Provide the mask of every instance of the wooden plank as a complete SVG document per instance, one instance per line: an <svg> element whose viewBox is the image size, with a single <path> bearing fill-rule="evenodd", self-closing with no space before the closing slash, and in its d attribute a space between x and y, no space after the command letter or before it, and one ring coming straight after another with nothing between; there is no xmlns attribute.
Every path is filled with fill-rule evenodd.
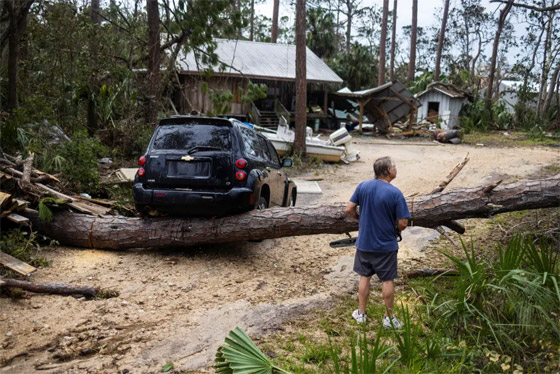
<svg viewBox="0 0 560 374"><path fill-rule="evenodd" d="M16 201L18 205L16 210L18 211L23 210L29 206L30 204L31 203L27 201L22 199L16 199Z"/></svg>
<svg viewBox="0 0 560 374"><path fill-rule="evenodd" d="M10 202L11 198L11 194L5 193L0 191L0 208L5 205L8 205Z"/></svg>
<svg viewBox="0 0 560 374"><path fill-rule="evenodd" d="M36 268L20 260L5 253L0 250L0 263L6 267L19 273L26 276L36 271Z"/></svg>
<svg viewBox="0 0 560 374"><path fill-rule="evenodd" d="M60 180L54 176L50 174L34 168L32 171L40 176L46 175L49 179L60 183Z"/></svg>
<svg viewBox="0 0 560 374"><path fill-rule="evenodd" d="M0 218L2 218L6 217L10 214L18 207L18 203L17 202L12 200L11 203L11 205L7 205L7 206L5 209L4 208L0 214Z"/></svg>
<svg viewBox="0 0 560 374"><path fill-rule="evenodd" d="M6 217L14 223L23 224L29 223L29 219L20 215L15 213L11 213Z"/></svg>

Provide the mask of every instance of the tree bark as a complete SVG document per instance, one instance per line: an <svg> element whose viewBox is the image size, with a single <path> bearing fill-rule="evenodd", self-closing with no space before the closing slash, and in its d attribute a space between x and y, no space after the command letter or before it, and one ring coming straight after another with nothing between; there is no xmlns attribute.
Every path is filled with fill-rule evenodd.
<svg viewBox="0 0 560 374"><path fill-rule="evenodd" d="M415 73L416 67L416 55L417 33L417 22L418 4L418 0L413 0L412 11L411 39L410 46L410 53L407 78L407 83L408 83L414 80Z"/></svg>
<svg viewBox="0 0 560 374"><path fill-rule="evenodd" d="M34 229L66 245L90 248L108 249L181 247L197 245L326 233L344 233L358 230L358 221L345 215L343 202L338 204L285 208L275 208L253 211L235 216L212 219L163 217L146 219L111 216L100 217L66 212L55 213L53 221L49 223L39 221L37 212L27 210L21 213L31 219ZM453 220L480 217L487 217L504 212L543 208L558 207L560 203L560 174L546 179L503 184L487 193L483 187L455 190L447 192L417 196L407 201L411 214L410 225L434 228Z"/></svg>
<svg viewBox="0 0 560 374"><path fill-rule="evenodd" d="M449 0L445 0L444 10L442 22L440 32L438 39L438 45L437 49L435 66L434 77L434 81L437 82L439 81L440 73L441 56L443 51L443 47L445 39L445 33L447 22L449 10Z"/></svg>
<svg viewBox="0 0 560 374"><path fill-rule="evenodd" d="M393 11L392 33L391 40L391 45L390 68L390 80L393 81L395 80L394 72L395 58L396 38L397 16L397 4L398 0L394 0Z"/></svg>
<svg viewBox="0 0 560 374"><path fill-rule="evenodd" d="M383 10L381 30L379 50L380 50L379 55L378 83L378 87L385 83L385 75L386 71L385 67L386 61L386 39L387 35L388 13L388 4L389 0L383 0Z"/></svg>
<svg viewBox="0 0 560 374"><path fill-rule="evenodd" d="M306 131L306 115L307 93L306 70L306 6L304 0L297 0L296 7L296 94L295 133L294 148L296 153L301 155L305 153L306 143L305 139Z"/></svg>
<svg viewBox="0 0 560 374"><path fill-rule="evenodd" d="M272 27L271 34L271 40L272 44L277 42L279 23L279 0L274 0L273 7Z"/></svg>
<svg viewBox="0 0 560 374"><path fill-rule="evenodd" d="M146 123L153 127L157 126L157 120L160 84L160 43L159 8L157 0L147 0L148 34L148 94L146 106Z"/></svg>
<svg viewBox="0 0 560 374"><path fill-rule="evenodd" d="M505 7L500 11L498 26L494 40L493 50L491 60L490 69L488 77L486 98L485 105L486 112L490 112L491 110L493 95L493 88L495 71L498 52L498 48L502 31L506 21L507 16L511 9L513 4L513 0L509 0Z"/></svg>

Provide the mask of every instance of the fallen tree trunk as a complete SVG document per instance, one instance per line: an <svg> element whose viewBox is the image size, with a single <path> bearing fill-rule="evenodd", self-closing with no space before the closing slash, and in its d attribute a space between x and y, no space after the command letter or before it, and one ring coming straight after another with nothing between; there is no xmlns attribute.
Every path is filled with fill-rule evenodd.
<svg viewBox="0 0 560 374"><path fill-rule="evenodd" d="M11 279L0 279L0 288L17 288L36 293L42 293L64 295L81 295L93 297L97 296L101 291L100 289L88 286L75 286L57 283L36 283Z"/></svg>
<svg viewBox="0 0 560 374"><path fill-rule="evenodd" d="M344 233L358 230L358 222L346 216L344 210L345 203L338 204L285 208L275 208L253 211L235 216L212 219L163 217L153 218L129 218L117 216L107 216L99 217L68 212L55 213L52 223L39 222L37 213L27 209L23 214L32 220L34 229L64 244L90 248L109 249L142 248L160 248L240 241L326 233ZM547 179L519 182L502 185L498 188L488 190L484 187L472 188L412 197L407 201L411 215L410 225L434 228L456 219L487 217L498 213L522 210L555 207L560 206L560 174Z"/></svg>

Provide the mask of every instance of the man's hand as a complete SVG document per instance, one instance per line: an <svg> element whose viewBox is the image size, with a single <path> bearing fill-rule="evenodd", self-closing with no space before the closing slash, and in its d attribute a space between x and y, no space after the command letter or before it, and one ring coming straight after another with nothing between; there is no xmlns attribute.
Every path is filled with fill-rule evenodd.
<svg viewBox="0 0 560 374"><path fill-rule="evenodd" d="M408 225L408 219L406 218L402 218L404 219L398 219L397 224L397 228L399 232L401 232L405 230Z"/></svg>
<svg viewBox="0 0 560 374"><path fill-rule="evenodd" d="M346 206L345 209L345 213L349 216L355 219L359 219L358 209L357 211L357 209L358 205L354 203L349 201Z"/></svg>

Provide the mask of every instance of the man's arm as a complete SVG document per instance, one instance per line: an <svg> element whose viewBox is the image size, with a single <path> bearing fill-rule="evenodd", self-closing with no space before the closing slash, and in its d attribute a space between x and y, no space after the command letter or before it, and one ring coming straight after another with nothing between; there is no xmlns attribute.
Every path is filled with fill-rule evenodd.
<svg viewBox="0 0 560 374"><path fill-rule="evenodd" d="M397 219L397 227L399 231L400 232L404 231L406 228L408 224L408 218Z"/></svg>
<svg viewBox="0 0 560 374"><path fill-rule="evenodd" d="M355 219L359 219L359 215L357 209L358 205L357 204L350 201L349 201L346 206L345 209L345 213L349 216Z"/></svg>

